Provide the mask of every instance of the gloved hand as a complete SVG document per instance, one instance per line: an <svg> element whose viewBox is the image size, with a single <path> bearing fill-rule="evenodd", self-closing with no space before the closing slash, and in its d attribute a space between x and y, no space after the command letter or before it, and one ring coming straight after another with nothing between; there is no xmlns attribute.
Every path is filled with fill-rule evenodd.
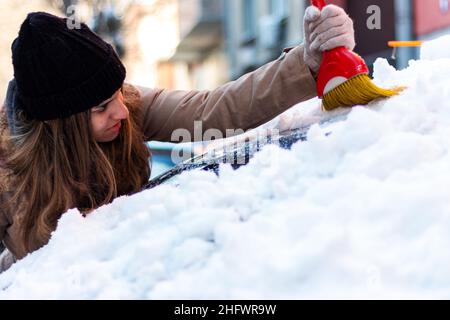
<svg viewBox="0 0 450 320"><path fill-rule="evenodd" d="M315 76L318 72L322 59L322 52L343 46L353 51L355 44L353 22L343 9L334 5L327 5L321 12L316 6L311 6L306 9L304 19L304 60Z"/></svg>

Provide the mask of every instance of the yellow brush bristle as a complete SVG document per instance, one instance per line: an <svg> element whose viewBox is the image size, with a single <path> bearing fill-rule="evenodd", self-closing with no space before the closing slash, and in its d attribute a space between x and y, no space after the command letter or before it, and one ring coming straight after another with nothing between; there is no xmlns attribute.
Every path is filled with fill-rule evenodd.
<svg viewBox="0 0 450 320"><path fill-rule="evenodd" d="M389 89L380 88L374 84L368 75L362 74L350 79L324 95L322 102L323 103L323 107L326 111L330 111L340 107L349 107L357 105L365 105L378 98L385 98L394 96L404 90L404 88L400 87Z"/></svg>

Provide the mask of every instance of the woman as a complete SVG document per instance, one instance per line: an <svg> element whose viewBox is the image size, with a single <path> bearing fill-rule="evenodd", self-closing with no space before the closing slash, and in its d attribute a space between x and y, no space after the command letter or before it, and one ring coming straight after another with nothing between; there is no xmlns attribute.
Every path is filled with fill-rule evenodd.
<svg viewBox="0 0 450 320"><path fill-rule="evenodd" d="M149 140L170 141L173 132L178 129L188 129L194 136L194 121L202 121L203 130L214 128L225 133L227 129L249 129L261 125L295 104L315 96L315 75L320 64L322 51L341 46L354 47L353 23L341 8L329 5L320 13L316 8L308 8L305 17L305 44L285 52L280 58L237 80L226 84L212 91L170 91L159 89L138 88L124 84L125 68L111 47L82 24L80 29L68 30L66 20L43 12L29 13L12 45L14 78L9 85L6 102L0 113L0 239L8 249L0 262L0 270L6 270L14 260L19 259L47 244L60 216L70 208L77 208L85 214L100 206L110 203L114 198L139 191L150 175L149 152L144 142Z"/></svg>

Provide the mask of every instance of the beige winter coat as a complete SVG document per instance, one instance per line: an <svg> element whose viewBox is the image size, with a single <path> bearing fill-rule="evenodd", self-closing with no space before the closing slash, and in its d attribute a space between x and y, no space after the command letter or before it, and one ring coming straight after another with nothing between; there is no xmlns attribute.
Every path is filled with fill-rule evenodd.
<svg viewBox="0 0 450 320"><path fill-rule="evenodd" d="M170 142L173 131L181 128L189 130L194 138L194 121L202 121L203 131L213 128L218 129L225 135L227 129L241 129L246 130L260 126L299 102L312 98L316 95L316 83L309 69L305 64L303 58L303 47L299 46L291 50L286 50L280 58L237 80L223 85L212 91L174 91L159 89L138 88L140 96L133 94L133 87L129 87L125 92L125 103L131 108L136 107L143 108L142 129L147 140L165 141ZM0 239L11 253L0 262L0 268L7 269L13 260L11 256L22 259L27 253L19 244L19 227L16 222L17 218L15 212L0 212ZM4 116L0 118L0 166L2 162L1 147L2 138L9 131ZM0 201L5 201L9 195L4 191L0 196Z"/></svg>

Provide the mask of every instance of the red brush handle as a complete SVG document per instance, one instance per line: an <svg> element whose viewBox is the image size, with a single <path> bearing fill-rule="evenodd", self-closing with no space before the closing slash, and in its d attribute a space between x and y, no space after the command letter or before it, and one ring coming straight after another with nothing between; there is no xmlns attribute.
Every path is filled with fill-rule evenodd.
<svg viewBox="0 0 450 320"><path fill-rule="evenodd" d="M337 78L341 78L350 79L355 76L362 74L368 74L369 71L367 66L362 58L356 54L344 47L339 47L323 53L323 58L317 80L317 88L318 96L322 98L326 89L329 93L330 88L327 89L327 86L332 79ZM321 10L326 6L326 0L311 0L311 4Z"/></svg>
<svg viewBox="0 0 450 320"><path fill-rule="evenodd" d="M324 0L311 0L311 4L314 6L315 6L320 10L322 10L326 5L326 1Z"/></svg>

